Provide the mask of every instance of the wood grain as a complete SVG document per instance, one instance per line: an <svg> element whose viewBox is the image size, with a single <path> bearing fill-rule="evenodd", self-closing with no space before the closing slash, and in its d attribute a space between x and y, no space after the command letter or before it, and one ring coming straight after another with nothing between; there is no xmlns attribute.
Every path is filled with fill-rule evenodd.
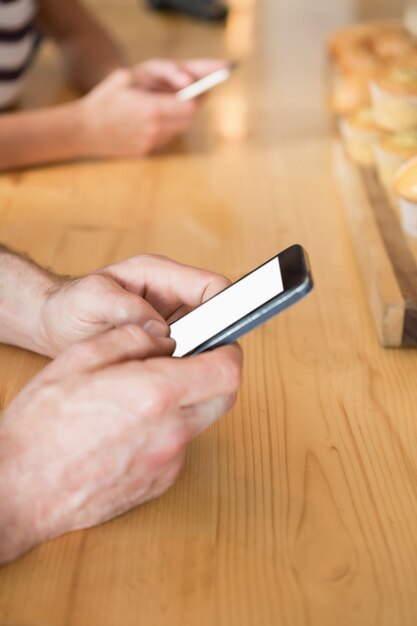
<svg viewBox="0 0 417 626"><path fill-rule="evenodd" d="M208 97L194 131L166 153L147 160L73 164L44 168L0 177L0 240L27 252L59 272L80 273L135 253L153 251L237 277L291 243L300 242L309 251L316 285L313 295L243 340L246 362L244 382L237 405L230 414L192 444L183 473L174 488L163 497L96 529L71 534L42 546L20 560L0 570L0 626L165 626L335 626L415 626L417 611L417 420L416 351L384 351L378 343L333 172L332 139L323 105L321 81L323 44L326 33L353 16L351 2L323 0L233 1L231 21L226 28L145 13L142 6L130 0L91 0L106 24L126 40L132 60L148 55L238 54L247 60L235 78ZM19 389L44 363L44 359L9 347L0 347L0 401L5 406ZM45 98L64 97L51 49L45 49L33 77L49 85ZM31 83L25 105L42 103L35 82Z"/></svg>

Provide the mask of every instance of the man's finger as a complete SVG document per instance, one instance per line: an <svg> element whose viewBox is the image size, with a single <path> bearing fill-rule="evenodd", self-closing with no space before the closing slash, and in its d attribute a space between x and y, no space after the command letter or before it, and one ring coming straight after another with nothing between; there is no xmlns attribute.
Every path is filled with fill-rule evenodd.
<svg viewBox="0 0 417 626"><path fill-rule="evenodd" d="M173 61L161 59L154 59L146 62L132 68L133 83L137 80L139 86L146 86L149 88L169 87L175 91L180 89L188 85L193 82L194 78L193 74L184 66L180 63Z"/></svg>
<svg viewBox="0 0 417 626"><path fill-rule="evenodd" d="M94 306L90 305L91 310L94 311L94 320L108 325L108 328L117 327L130 323L139 325L150 334L156 336L168 336L169 330L166 321L147 301L138 295L126 290L110 277L106 277L108 282L102 281L94 295Z"/></svg>
<svg viewBox="0 0 417 626"><path fill-rule="evenodd" d="M170 338L155 337L151 336L138 326L130 324L106 332L93 338L74 345L61 354L57 359L43 370L40 375L50 379L62 378L71 374L92 371L128 361L171 355L175 347L175 342Z"/></svg>
<svg viewBox="0 0 417 626"><path fill-rule="evenodd" d="M241 350L237 343L202 354L186 358L164 358L148 359L139 363L125 363L113 369L111 394L116 393L119 397L123 396L132 407L136 407L144 398L146 388L146 398L155 413L163 413L201 404L212 399L231 395L237 392L241 382L242 364L243 359ZM136 383L140 380L140 386Z"/></svg>
<svg viewBox="0 0 417 626"><path fill-rule="evenodd" d="M199 404L187 407L181 409L181 418L190 439L194 438L229 411L236 402L237 392L228 395L217 397Z"/></svg>
<svg viewBox="0 0 417 626"><path fill-rule="evenodd" d="M194 59L192 60L188 60L181 63L182 68L186 70L190 73L197 79L199 79L211 73L229 66L230 62L225 60L217 59Z"/></svg>
<svg viewBox="0 0 417 626"><path fill-rule="evenodd" d="M212 399L236 393L240 387L243 362L243 354L241 349L236 343L194 356L183 358L176 358L161 361L161 369L170 379L178 394L179 406L183 408L192 405L196 405Z"/></svg>
<svg viewBox="0 0 417 626"><path fill-rule="evenodd" d="M135 257L106 268L101 271L111 276L128 290L141 295L166 319L173 315L178 309L184 305L194 308L218 293L229 285L230 281L221 275L181 264L164 257L147 255Z"/></svg>

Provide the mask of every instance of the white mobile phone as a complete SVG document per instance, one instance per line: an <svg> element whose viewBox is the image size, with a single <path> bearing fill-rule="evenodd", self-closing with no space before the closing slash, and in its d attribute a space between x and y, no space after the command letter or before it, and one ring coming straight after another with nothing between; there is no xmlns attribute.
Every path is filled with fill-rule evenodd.
<svg viewBox="0 0 417 626"><path fill-rule="evenodd" d="M182 101L186 101L194 98L202 94L229 79L233 70L236 66L235 63L215 71L202 78L182 89L176 93L176 98Z"/></svg>
<svg viewBox="0 0 417 626"><path fill-rule="evenodd" d="M181 357L199 353L216 347L234 342L240 337L298 301L310 292L313 286L312 278L307 254L300 245L296 244L288 248L176 321L170 325L171 337L177 342L173 357Z"/></svg>

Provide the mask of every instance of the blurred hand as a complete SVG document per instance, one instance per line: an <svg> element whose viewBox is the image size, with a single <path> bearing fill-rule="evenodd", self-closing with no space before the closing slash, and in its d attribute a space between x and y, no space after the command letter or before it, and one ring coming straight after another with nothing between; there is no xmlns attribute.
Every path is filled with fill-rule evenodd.
<svg viewBox="0 0 417 626"><path fill-rule="evenodd" d="M197 306L226 287L230 283L227 279L214 273L180 264L167 258L148 255L141 255L106 267L88 276L71 280L58 278L54 282L40 309L38 329L36 334L42 353L54 357L67 347L75 343L111 329L129 323L137 324L150 334L156 336L165 336L169 334L168 323L174 318Z"/></svg>
<svg viewBox="0 0 417 626"><path fill-rule="evenodd" d="M136 326L128 325L72 347L50 364L24 388L7 409L0 427L0 563L12 560L37 544L71 530L89 527L103 522L163 493L175 480L182 466L187 443L231 407L240 383L242 362L241 352L236 344L186 359L166 358L174 349L174 342L166 338L153 338Z"/></svg>
<svg viewBox="0 0 417 626"><path fill-rule="evenodd" d="M197 104L193 101L181 102L176 99L174 94L144 90L134 85L133 71L126 69L118 69L80 100L83 151L85 156L104 157L134 157L146 155L168 144L173 138L189 129L194 119Z"/></svg>
<svg viewBox="0 0 417 626"><path fill-rule="evenodd" d="M175 92L192 83L202 77L227 65L227 61L211 59L190 60L181 62L161 59L152 59L127 69L118 69L81 100L84 135L85 154L89 156L108 157L130 157L146 155L166 145L179 134L188 130L193 122L197 107L197 101L180 102L175 97Z"/></svg>

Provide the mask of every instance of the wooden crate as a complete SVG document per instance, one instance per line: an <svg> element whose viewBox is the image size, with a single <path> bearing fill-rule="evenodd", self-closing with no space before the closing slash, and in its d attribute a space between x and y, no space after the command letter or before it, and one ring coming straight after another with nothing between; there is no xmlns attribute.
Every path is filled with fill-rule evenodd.
<svg viewBox="0 0 417 626"><path fill-rule="evenodd" d="M337 174L340 181L346 212L369 302L381 343L386 347L417 347L417 244L403 232L396 203L380 184L373 169L360 167L349 161L345 155L342 145L338 143L335 148L335 162Z"/></svg>

